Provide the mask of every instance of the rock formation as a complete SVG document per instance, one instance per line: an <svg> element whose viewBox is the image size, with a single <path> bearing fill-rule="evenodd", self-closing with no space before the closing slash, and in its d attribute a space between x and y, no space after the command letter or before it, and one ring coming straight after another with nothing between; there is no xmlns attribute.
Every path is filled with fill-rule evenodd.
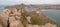
<svg viewBox="0 0 60 27"><path fill-rule="evenodd" d="M10 7L10 8L6 8L6 10L3 11L3 12L0 12L0 27L57 27L57 25L55 24L50 23L50 20L48 19L48 20L46 19L47 17L44 16L39 14L39 12L36 12L36 13L35 12L28 12L29 15L25 15L25 13L24 13L24 16L23 13L21 11L22 8L24 9L23 5L21 8L18 8L18 7L21 7L19 6L17 7L17 6L16 7L14 6L14 7L12 7L12 8ZM42 23L45 22L45 24L44 25L41 24L41 22L40 22L39 24L32 24L31 17L33 16L33 18L37 18L38 17L39 19L35 19L33 21L36 21L34 22L35 23L35 22L38 23L38 21L40 21L39 19L41 19L41 21L43 21ZM40 23L41 25L39 25ZM29 16L29 15L31 15ZM37 13L37 14L36 13ZM22 15L23 15L23 16ZM37 21L37 22L36 22Z"/></svg>

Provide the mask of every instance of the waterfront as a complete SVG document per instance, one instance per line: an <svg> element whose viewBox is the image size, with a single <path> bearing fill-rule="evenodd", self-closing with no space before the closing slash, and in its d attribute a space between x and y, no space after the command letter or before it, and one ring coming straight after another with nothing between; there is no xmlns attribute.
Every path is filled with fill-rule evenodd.
<svg viewBox="0 0 60 27"><path fill-rule="evenodd" d="M60 10L49 10L45 11L42 11L42 12L45 16L50 17L48 18L56 22L60 25Z"/></svg>
<svg viewBox="0 0 60 27"><path fill-rule="evenodd" d="M50 19L54 21L60 25L60 10L55 10L51 9L47 10L38 10L33 8L31 9L26 9L26 10L31 12L32 11L38 11L49 18Z"/></svg>

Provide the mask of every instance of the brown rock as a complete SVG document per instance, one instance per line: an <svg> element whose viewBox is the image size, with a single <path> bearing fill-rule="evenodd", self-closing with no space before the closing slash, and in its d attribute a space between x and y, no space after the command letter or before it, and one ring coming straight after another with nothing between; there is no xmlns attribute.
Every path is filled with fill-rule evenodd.
<svg viewBox="0 0 60 27"><path fill-rule="evenodd" d="M0 24L0 27L2 27L2 24Z"/></svg>
<svg viewBox="0 0 60 27"><path fill-rule="evenodd" d="M15 17L14 16L10 16L12 17L9 17L9 23L16 21Z"/></svg>
<svg viewBox="0 0 60 27"><path fill-rule="evenodd" d="M10 23L10 27L23 27L22 23L18 20L17 20L15 21L14 21Z"/></svg>
<svg viewBox="0 0 60 27"><path fill-rule="evenodd" d="M7 27L7 22L8 24L7 20L8 22L8 15L6 13L2 12L1 14L0 12L0 17L2 24L3 27Z"/></svg>

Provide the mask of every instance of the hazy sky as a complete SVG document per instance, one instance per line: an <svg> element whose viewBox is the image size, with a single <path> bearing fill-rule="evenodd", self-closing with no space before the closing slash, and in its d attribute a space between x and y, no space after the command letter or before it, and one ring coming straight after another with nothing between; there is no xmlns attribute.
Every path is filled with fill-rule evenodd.
<svg viewBox="0 0 60 27"><path fill-rule="evenodd" d="M60 0L0 0L0 5L11 5L24 3L25 4L60 4Z"/></svg>

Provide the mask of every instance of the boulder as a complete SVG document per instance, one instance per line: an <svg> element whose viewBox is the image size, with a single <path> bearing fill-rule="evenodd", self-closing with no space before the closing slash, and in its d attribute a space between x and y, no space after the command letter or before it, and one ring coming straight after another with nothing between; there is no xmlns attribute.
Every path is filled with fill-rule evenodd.
<svg viewBox="0 0 60 27"><path fill-rule="evenodd" d="M30 19L32 18L29 16L28 15L27 20L30 24L31 23Z"/></svg>
<svg viewBox="0 0 60 27"><path fill-rule="evenodd" d="M18 20L17 20L15 21L14 21L10 23L10 27L23 27L22 23Z"/></svg>
<svg viewBox="0 0 60 27"><path fill-rule="evenodd" d="M1 14L0 12L0 18L1 20L0 21L2 22L2 26L5 27L7 27L8 19L8 15L6 13L2 12Z"/></svg>

